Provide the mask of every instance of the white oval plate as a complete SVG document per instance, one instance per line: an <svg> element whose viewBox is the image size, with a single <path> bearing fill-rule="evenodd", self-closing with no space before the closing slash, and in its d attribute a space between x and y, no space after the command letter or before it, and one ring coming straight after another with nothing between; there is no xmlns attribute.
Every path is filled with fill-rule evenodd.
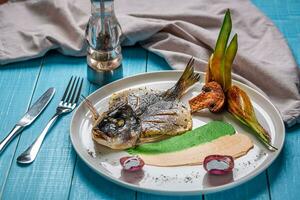
<svg viewBox="0 0 300 200"><path fill-rule="evenodd" d="M273 145L279 149L275 152L270 152L251 134L251 130L234 119L231 115L226 112L219 114L214 114L205 111L193 116L193 128L199 127L212 120L220 120L228 122L233 125L237 132L244 133L250 136L254 143L254 148L249 151L247 155L235 160L235 167L232 175L220 176L211 176L206 173L202 165L194 166L166 167L157 167L144 165L143 171L135 173L123 172L118 160L127 153L123 151L113 151L98 144L94 143L91 137L91 131L92 125L91 114L83 103L79 105L72 118L70 129L70 135L73 146L78 154L85 163L102 176L118 184L128 188L140 191L159 194L180 195L194 195L202 193L207 193L219 191L234 187L256 176L267 168L275 159L279 154L284 144L285 132L284 125L279 113L272 103L263 95L249 87L241 83L234 81L234 84L238 85L245 90L251 99L258 119L261 123L269 132L271 136ZM169 88L174 85L181 75L183 71L161 71L159 72L147 73L125 78L107 85L99 89L87 97L93 103L99 112L107 111L108 106L108 99L114 93L126 89L145 86L151 88L164 90ZM198 94L201 90L203 84L197 83L194 87L187 92L183 99L185 101Z"/></svg>

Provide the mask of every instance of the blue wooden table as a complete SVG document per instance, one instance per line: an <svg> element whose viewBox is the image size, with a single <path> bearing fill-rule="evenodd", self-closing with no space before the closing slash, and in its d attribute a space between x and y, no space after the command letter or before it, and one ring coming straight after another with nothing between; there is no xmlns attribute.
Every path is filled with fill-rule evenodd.
<svg viewBox="0 0 300 200"><path fill-rule="evenodd" d="M205 199L209 200L218 199L270 199L274 200L289 199L300 199L300 180L299 176L300 162L300 125L296 126L286 131L287 136L284 148L278 159L262 174L250 181L236 188L219 193L193 197L168 197L146 194L125 189L104 179L88 168L76 154L71 145L69 137L69 124L72 113L60 119L46 139L36 161L30 166L21 166L16 163L16 158L33 140L40 132L53 112L71 75L77 75L86 76L86 63L85 58L66 57L55 52L51 52L42 58L0 67L0 140L4 137L35 99L51 86L57 89L56 95L45 111L30 128L26 129L23 133L12 142L0 157L0 199L14 200L19 199L116 199L158 200L177 199ZM300 0L294 0L260 0L255 0L254 3L273 20L285 36L293 52L298 64L300 64ZM124 77L144 72L170 69L166 63L159 57L137 46L123 49L124 59L123 65L124 71ZM98 88L85 81L83 94L87 95Z"/></svg>

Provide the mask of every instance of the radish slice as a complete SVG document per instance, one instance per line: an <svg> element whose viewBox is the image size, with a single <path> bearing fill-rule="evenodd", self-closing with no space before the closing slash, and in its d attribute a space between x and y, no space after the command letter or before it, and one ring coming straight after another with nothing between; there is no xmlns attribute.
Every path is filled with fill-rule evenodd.
<svg viewBox="0 0 300 200"><path fill-rule="evenodd" d="M144 165L144 161L140 158L137 156L125 156L127 157L122 157L120 160L120 164L121 164L124 170L132 172L141 170L142 169Z"/></svg>
<svg viewBox="0 0 300 200"><path fill-rule="evenodd" d="M209 174L220 175L231 173L234 167L234 161L233 157L224 155L211 155L206 157L205 158L203 164L204 168Z"/></svg>

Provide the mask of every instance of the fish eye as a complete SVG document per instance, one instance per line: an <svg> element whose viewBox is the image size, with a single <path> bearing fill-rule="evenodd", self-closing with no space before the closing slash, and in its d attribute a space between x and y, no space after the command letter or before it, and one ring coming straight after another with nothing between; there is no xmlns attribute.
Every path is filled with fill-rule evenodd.
<svg viewBox="0 0 300 200"><path fill-rule="evenodd" d="M121 118L119 118L118 120L117 118L117 123L116 124L120 127L124 126L125 124L125 120Z"/></svg>
<svg viewBox="0 0 300 200"><path fill-rule="evenodd" d="M125 125L125 120L122 118L115 118L109 117L109 118L102 121L107 122L109 122L115 124L115 126L122 127Z"/></svg>

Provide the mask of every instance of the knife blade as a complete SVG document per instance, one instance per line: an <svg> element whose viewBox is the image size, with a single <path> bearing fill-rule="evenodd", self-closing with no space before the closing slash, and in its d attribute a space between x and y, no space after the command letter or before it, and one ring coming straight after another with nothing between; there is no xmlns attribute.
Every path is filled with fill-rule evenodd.
<svg viewBox="0 0 300 200"><path fill-rule="evenodd" d="M16 136L26 127L30 125L41 113L46 107L49 103L53 97L55 93L55 88L50 87L38 100L37 99L24 115L16 124L10 132L0 143L0 153L1 153L8 143Z"/></svg>

